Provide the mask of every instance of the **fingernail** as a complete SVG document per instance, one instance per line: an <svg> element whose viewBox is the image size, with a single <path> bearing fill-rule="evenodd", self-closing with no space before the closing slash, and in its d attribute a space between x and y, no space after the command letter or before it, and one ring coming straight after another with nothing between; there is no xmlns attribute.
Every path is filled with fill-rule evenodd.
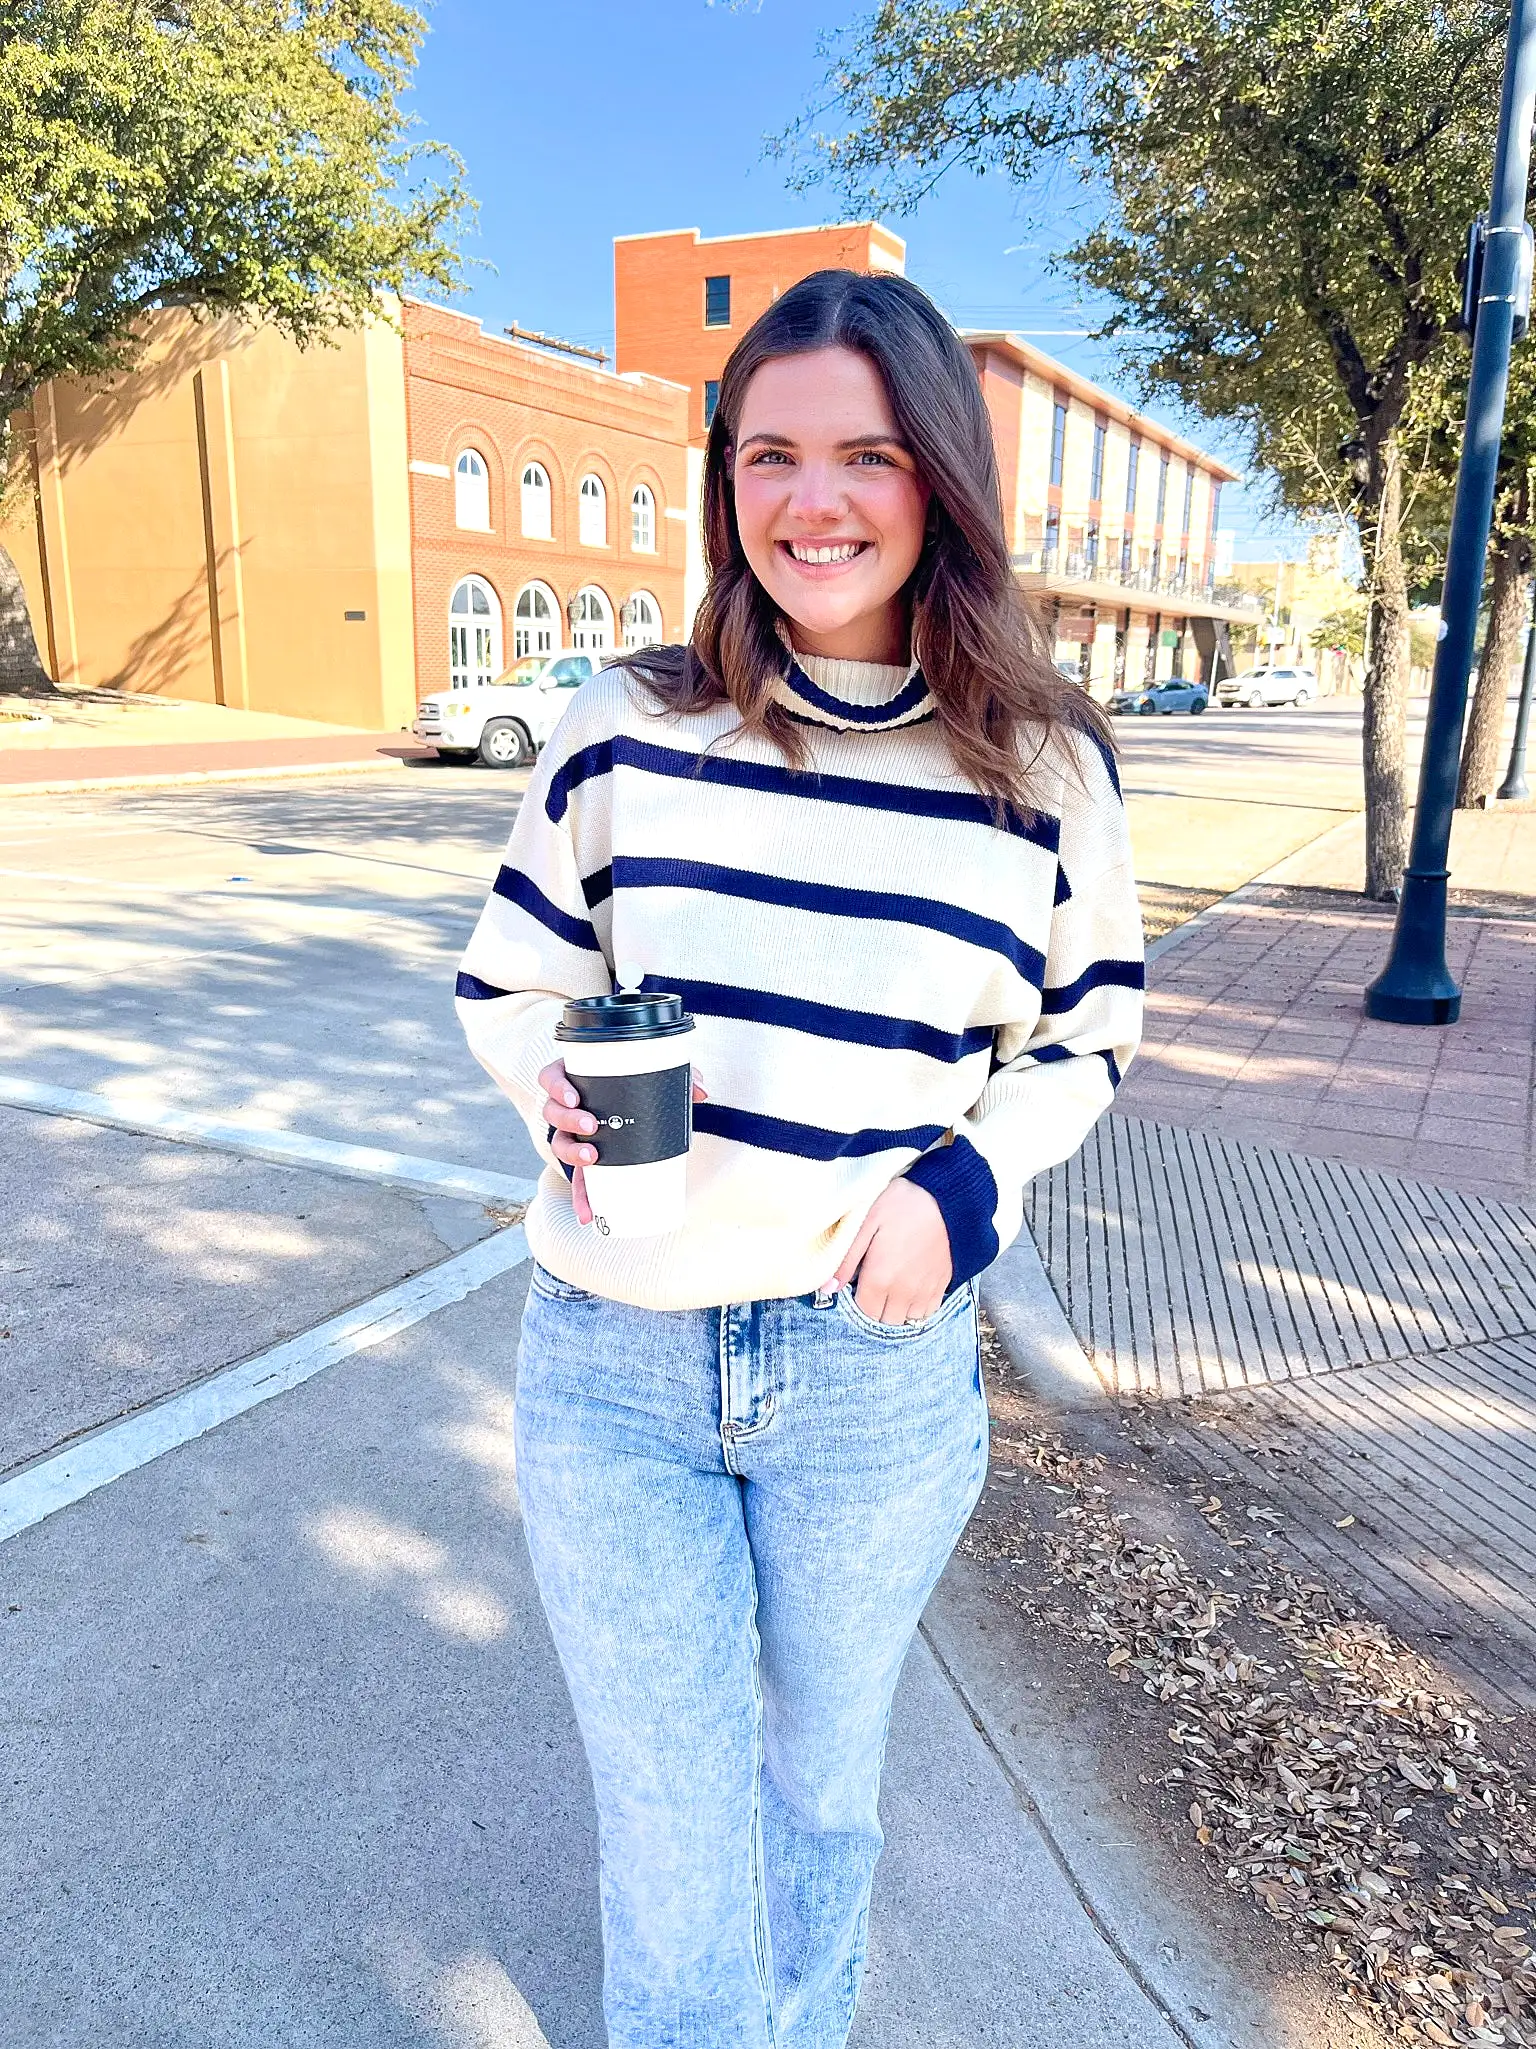
<svg viewBox="0 0 1536 2049"><path fill-rule="evenodd" d="M594 1116L587 1114L580 1119L580 1129L586 1132L593 1132L597 1127L597 1122Z"/></svg>
<svg viewBox="0 0 1536 2049"><path fill-rule="evenodd" d="M564 1094L563 1100L567 1107L576 1107L579 1102L579 1097L574 1091L567 1089Z"/></svg>
<svg viewBox="0 0 1536 2049"><path fill-rule="evenodd" d="M595 1163L597 1159L595 1149L588 1147L581 1148L581 1156L584 1163Z"/></svg>

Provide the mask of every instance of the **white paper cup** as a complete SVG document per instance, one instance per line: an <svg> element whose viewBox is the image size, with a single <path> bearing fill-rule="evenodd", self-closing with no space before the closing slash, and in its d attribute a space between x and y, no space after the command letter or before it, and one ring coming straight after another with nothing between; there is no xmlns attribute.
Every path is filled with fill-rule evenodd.
<svg viewBox="0 0 1536 2049"><path fill-rule="evenodd" d="M586 1140L598 1151L598 1163L583 1168L595 1228L601 1235L625 1238L660 1236L679 1229L685 1217L688 1151L692 1132L691 1047L694 1026L676 995L624 995L569 1003L556 1034L565 1070L583 1103L599 1120L598 1130Z"/></svg>

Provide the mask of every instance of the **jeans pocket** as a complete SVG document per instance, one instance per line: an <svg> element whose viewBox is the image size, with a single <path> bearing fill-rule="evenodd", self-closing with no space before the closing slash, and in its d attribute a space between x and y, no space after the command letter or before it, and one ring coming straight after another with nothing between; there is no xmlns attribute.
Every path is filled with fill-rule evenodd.
<svg viewBox="0 0 1536 2049"><path fill-rule="evenodd" d="M530 1279L530 1290L551 1301L562 1302L587 1302L595 1299L591 1292L575 1286L554 1275L534 1261Z"/></svg>
<svg viewBox="0 0 1536 2049"><path fill-rule="evenodd" d="M967 1280L951 1290L929 1317L912 1323L890 1324L871 1317L857 1306L853 1284L840 1288L834 1298L835 1306L845 1322L859 1334L890 1343L907 1343L924 1337L946 1322L971 1303L974 1293L973 1283Z"/></svg>

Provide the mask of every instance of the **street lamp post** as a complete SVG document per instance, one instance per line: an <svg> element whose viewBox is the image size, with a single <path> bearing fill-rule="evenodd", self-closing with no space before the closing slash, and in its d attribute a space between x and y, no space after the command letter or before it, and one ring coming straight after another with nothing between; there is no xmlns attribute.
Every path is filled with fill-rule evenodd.
<svg viewBox="0 0 1536 2049"><path fill-rule="evenodd" d="M1445 961L1449 845L1471 666L1490 526L1512 343L1524 323L1531 287L1525 209L1536 92L1536 0L1513 0L1497 134L1490 208L1482 245L1481 278L1473 266L1473 349L1464 435L1447 556L1440 635L1432 681L1410 854L1388 962L1366 992L1365 1009L1372 1018L1409 1024L1448 1025L1458 1018L1462 995Z"/></svg>
<svg viewBox="0 0 1536 2049"><path fill-rule="evenodd" d="M1496 794L1499 801L1518 801L1528 797L1529 790L1525 775L1526 748L1532 711L1533 698L1536 694L1536 618L1528 630L1521 690L1509 762L1505 777Z"/></svg>

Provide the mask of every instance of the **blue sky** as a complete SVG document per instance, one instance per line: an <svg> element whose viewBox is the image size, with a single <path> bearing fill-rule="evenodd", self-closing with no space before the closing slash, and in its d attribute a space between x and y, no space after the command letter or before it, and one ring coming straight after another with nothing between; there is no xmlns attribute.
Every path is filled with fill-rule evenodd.
<svg viewBox="0 0 1536 2049"><path fill-rule="evenodd" d="M493 328L512 322L612 347L612 239L615 234L696 227L706 234L755 231L840 218L844 211L830 191L792 192L784 165L764 156L763 139L815 105L824 68L817 41L858 17L859 0L749 0L740 8L695 0L437 0L414 96L423 134L450 144L462 155L481 215L465 251L493 269L473 269L464 305ZM908 270L961 326L1013 327L1079 370L1134 397L1108 349L1076 334L1093 319L1048 261L1092 217L1088 198L1069 188L1028 204L1004 179L951 173L911 216L884 215L908 243ZM1236 530L1238 559L1300 550L1295 527L1266 513L1262 490L1228 489L1222 523ZM1242 452L1217 432L1161 406L1152 410L1240 468Z"/></svg>

